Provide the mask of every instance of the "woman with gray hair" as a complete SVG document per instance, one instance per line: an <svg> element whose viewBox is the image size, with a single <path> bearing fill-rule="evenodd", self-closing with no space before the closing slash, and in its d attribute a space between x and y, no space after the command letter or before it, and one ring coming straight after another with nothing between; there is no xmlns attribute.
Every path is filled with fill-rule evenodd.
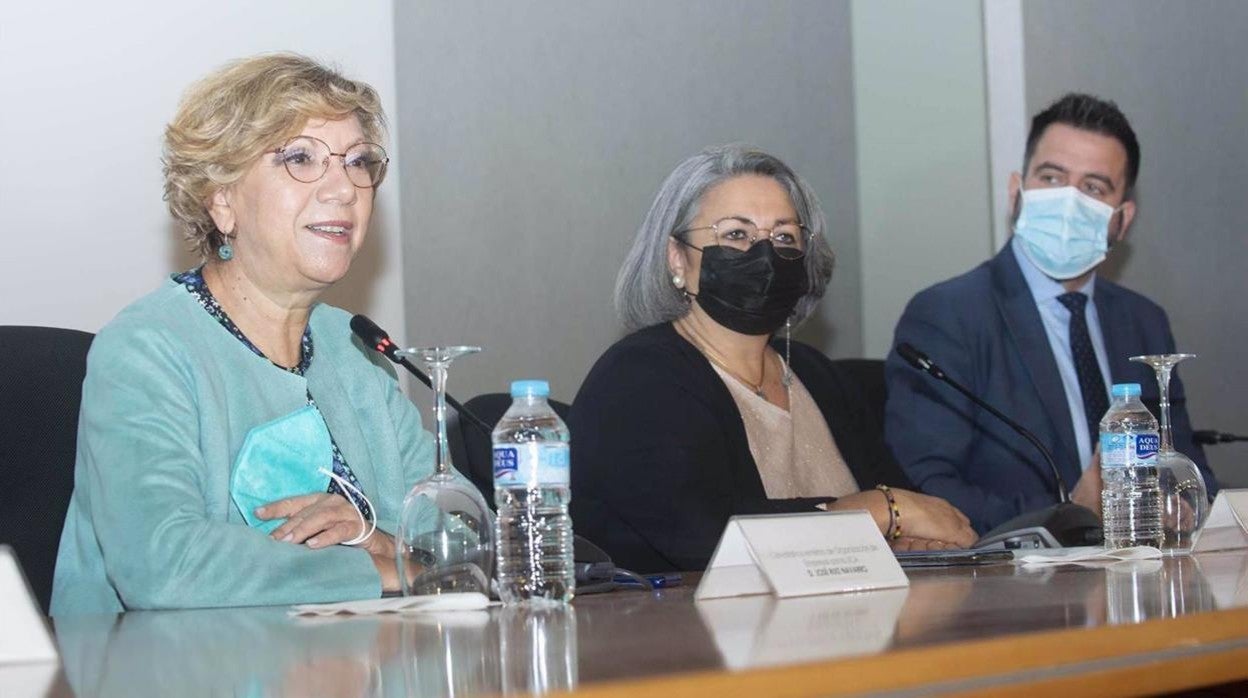
<svg viewBox="0 0 1248 698"><path fill-rule="evenodd" d="M932 549L970 545L976 538L965 516L943 500L909 491L910 484L879 437L880 431L863 408L856 386L816 349L789 339L792 325L806 319L824 293L832 271L833 255L824 235L824 216L812 191L780 159L741 145L712 147L680 163L661 187L618 276L615 294L616 309L632 333L609 349L594 366L575 399L569 423L576 440L571 466L578 493L571 503L578 532L604 547L618 565L639 570L704 569L730 515L828 510L868 510L896 549ZM783 341L772 339L784 327Z"/></svg>
<svg viewBox="0 0 1248 698"><path fill-rule="evenodd" d="M347 273L367 234L375 195L389 162L380 141L384 120L377 92L307 58L291 54L271 54L239 61L216 71L189 90L165 133L165 194L170 210L204 260L201 266L170 276L159 288L129 306L99 332L91 348L82 397L75 479L58 556L50 611L57 616L141 609L282 604L368 598L399 587L394 538L382 527L397 520L405 491L432 468L432 441L387 364L352 335L348 313L319 302L319 296Z"/></svg>

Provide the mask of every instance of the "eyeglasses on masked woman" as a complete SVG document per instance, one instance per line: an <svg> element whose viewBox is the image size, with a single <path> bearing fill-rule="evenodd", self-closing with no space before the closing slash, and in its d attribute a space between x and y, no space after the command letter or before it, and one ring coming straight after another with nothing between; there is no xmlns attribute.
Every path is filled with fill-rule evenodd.
<svg viewBox="0 0 1248 698"><path fill-rule="evenodd" d="M705 230L711 232L711 244L746 252L756 243L764 239L770 240L777 255L787 259L801 259L809 248L813 233L808 227L796 221L779 221L771 229L761 228L754 222L746 218L734 216L722 219L711 225L682 229L672 233L672 237L695 249L702 249L692 243L692 233Z"/></svg>

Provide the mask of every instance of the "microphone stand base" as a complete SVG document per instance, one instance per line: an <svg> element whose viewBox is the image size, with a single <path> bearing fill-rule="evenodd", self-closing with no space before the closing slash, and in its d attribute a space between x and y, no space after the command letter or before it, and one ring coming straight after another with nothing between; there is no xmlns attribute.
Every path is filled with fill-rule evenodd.
<svg viewBox="0 0 1248 698"><path fill-rule="evenodd" d="M1019 515L985 534L972 548L977 549L998 549L1021 550L1047 548L1093 546L1102 544L1102 522L1090 509L1068 502Z"/></svg>

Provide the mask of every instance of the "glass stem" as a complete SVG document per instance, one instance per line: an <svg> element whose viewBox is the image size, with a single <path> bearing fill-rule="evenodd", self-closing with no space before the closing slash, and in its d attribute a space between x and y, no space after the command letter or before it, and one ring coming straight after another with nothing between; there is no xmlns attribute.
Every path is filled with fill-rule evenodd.
<svg viewBox="0 0 1248 698"><path fill-rule="evenodd" d="M437 361L429 365L435 396L435 420L437 428L436 435L436 456L435 473L440 474L446 474L449 470L448 464L449 460L448 443L446 427L446 392L447 366L445 362Z"/></svg>
<svg viewBox="0 0 1248 698"><path fill-rule="evenodd" d="M1156 367L1159 390L1160 436L1160 450L1166 452L1173 451L1172 432L1170 417L1169 386L1173 364L1164 364Z"/></svg>

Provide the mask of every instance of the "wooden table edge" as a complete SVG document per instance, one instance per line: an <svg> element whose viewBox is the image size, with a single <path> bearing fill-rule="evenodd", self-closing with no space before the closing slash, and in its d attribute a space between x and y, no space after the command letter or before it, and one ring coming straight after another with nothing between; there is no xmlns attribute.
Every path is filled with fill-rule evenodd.
<svg viewBox="0 0 1248 698"><path fill-rule="evenodd" d="M1065 698L1082 695L1137 695L1179 690L1248 679L1248 608L1238 608L1139 623L1008 635L993 639L949 643L825 661L737 671L704 671L597 683L583 686L570 695L599 697L649 695L714 696L826 696L880 693L894 696L945 694L972 695L1061 695Z"/></svg>

